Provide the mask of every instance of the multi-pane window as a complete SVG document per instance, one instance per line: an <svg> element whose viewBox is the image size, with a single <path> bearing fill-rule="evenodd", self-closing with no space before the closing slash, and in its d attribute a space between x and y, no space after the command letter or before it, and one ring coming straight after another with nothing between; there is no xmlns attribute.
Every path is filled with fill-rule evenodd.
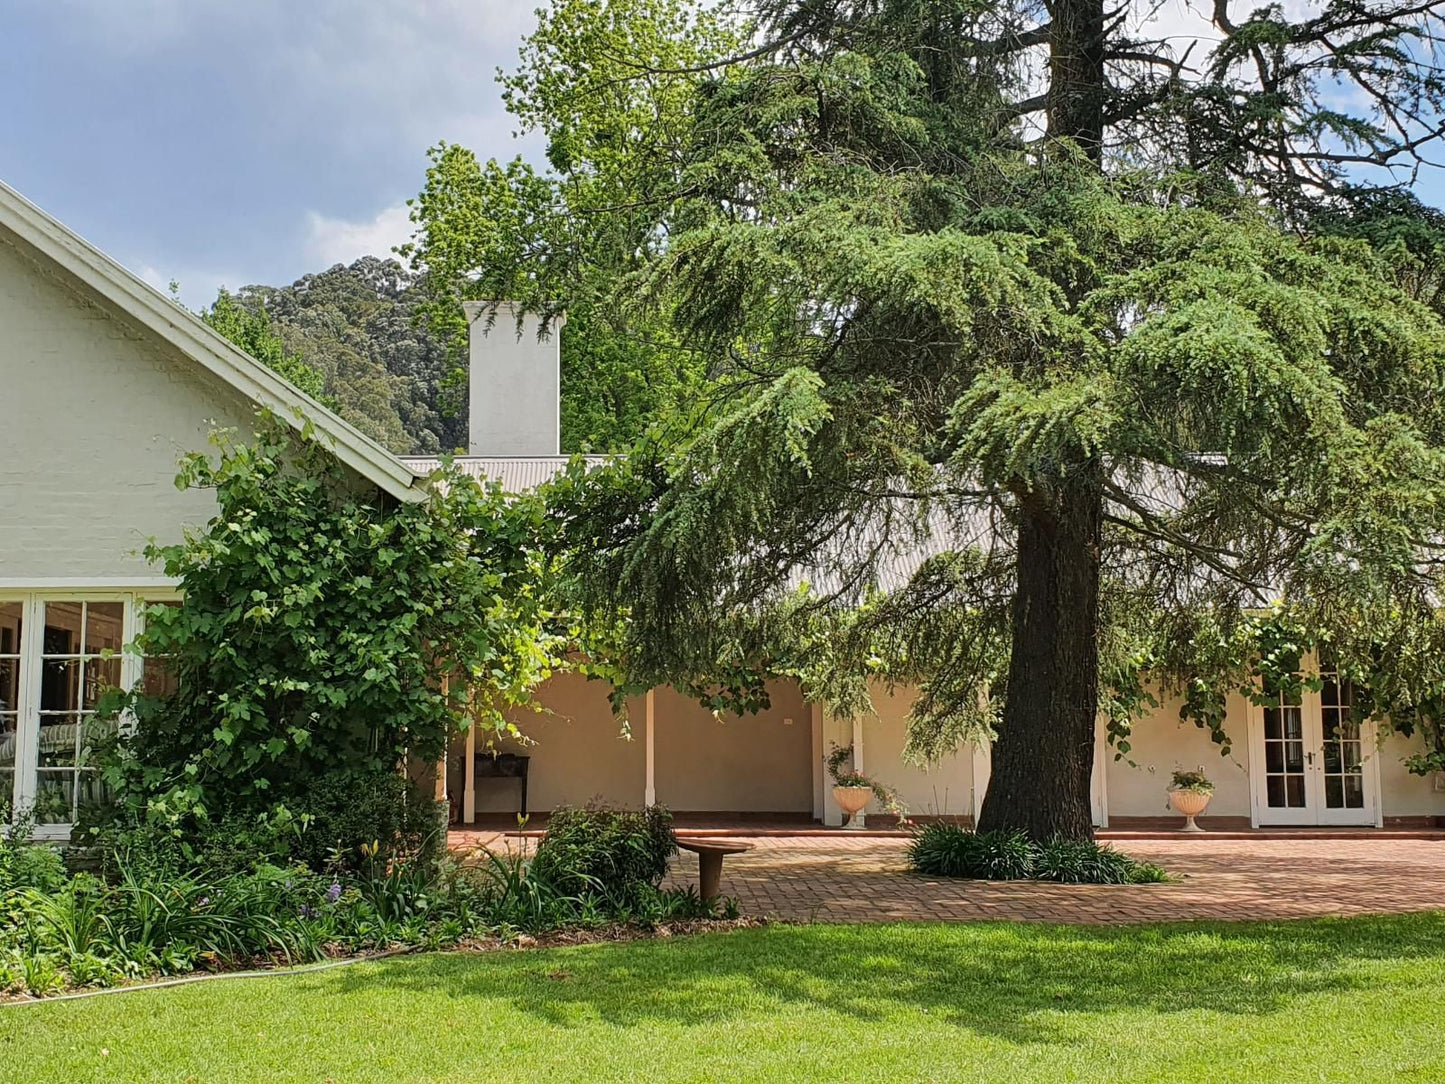
<svg viewBox="0 0 1445 1084"><path fill-rule="evenodd" d="M83 809L106 800L93 755L100 742L115 735L117 720L97 712L108 690L130 688L140 679L157 692L171 681L164 662L147 663L121 650L143 623L144 598L134 595L0 594L0 809L27 810L34 814L37 834L45 838L64 837Z"/></svg>
<svg viewBox="0 0 1445 1084"><path fill-rule="evenodd" d="M1266 687L1266 695L1272 695L1273 702L1264 707L1264 737L1266 801L1270 808L1303 808L1307 805L1304 721L1300 685L1296 682L1287 682L1283 688Z"/></svg>
<svg viewBox="0 0 1445 1084"><path fill-rule="evenodd" d="M1363 754L1360 722L1353 715L1353 689L1350 682L1333 672L1324 672L1321 692L1322 754L1325 806L1334 809L1363 809L1365 804Z"/></svg>
<svg viewBox="0 0 1445 1084"><path fill-rule="evenodd" d="M0 601L0 811L12 805L14 796L19 739L20 707L19 698L22 661L21 652L21 637L24 613L24 603L19 601Z"/></svg>
<svg viewBox="0 0 1445 1084"><path fill-rule="evenodd" d="M1359 713L1355 688L1338 671L1326 650L1319 655L1317 672L1305 664L1286 679L1267 683L1258 721L1251 733L1253 763L1263 768L1262 785L1255 789L1261 825L1334 825L1378 823L1381 816L1377 796L1377 770L1371 747L1374 727Z"/></svg>
<svg viewBox="0 0 1445 1084"><path fill-rule="evenodd" d="M34 807L37 824L72 824L80 807L102 801L101 786L90 756L97 742L114 733L114 721L95 718L96 704L107 691L121 686L125 604L117 601L42 602L43 634L38 714L38 757Z"/></svg>

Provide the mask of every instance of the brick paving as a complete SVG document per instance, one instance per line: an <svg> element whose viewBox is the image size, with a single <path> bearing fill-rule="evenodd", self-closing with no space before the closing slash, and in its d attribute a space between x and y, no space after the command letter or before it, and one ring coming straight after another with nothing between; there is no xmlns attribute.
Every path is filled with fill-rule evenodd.
<svg viewBox="0 0 1445 1084"><path fill-rule="evenodd" d="M924 878L906 872L902 838L828 836L770 836L749 838L753 851L724 860L722 892L739 900L744 913L792 920L833 922L1006 920L1090 924L1201 920L1263 920L1445 909L1445 838L1271 839L1132 839L1114 844L1134 857L1159 863L1181 879L1169 885L1074 886L1029 882L1001 883ZM668 877L671 885L697 884L697 856L683 851Z"/></svg>

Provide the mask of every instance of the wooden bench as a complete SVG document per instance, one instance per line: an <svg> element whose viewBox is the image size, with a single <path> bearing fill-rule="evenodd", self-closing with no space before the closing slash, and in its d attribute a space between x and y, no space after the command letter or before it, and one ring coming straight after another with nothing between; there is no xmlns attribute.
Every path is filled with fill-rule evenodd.
<svg viewBox="0 0 1445 1084"><path fill-rule="evenodd" d="M699 895L703 900L715 899L720 893L720 878L723 859L726 855L744 853L754 848L753 844L722 839L680 838L676 841L679 848L697 853L699 857Z"/></svg>

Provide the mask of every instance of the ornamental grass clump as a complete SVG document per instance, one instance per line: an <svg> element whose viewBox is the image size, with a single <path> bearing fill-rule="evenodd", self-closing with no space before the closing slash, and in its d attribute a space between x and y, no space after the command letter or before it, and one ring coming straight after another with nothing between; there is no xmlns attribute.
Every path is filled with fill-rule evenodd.
<svg viewBox="0 0 1445 1084"><path fill-rule="evenodd" d="M1160 867L1134 859L1103 844L1059 838L1039 844L1021 833L1005 831L977 832L954 824L941 822L925 825L915 833L908 847L908 862L912 871L929 876L992 880L1035 880L1080 884L1156 883L1169 879Z"/></svg>

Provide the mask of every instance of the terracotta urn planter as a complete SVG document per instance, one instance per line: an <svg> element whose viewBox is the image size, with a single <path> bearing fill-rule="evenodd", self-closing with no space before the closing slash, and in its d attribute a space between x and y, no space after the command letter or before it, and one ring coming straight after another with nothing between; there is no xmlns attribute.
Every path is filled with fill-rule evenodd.
<svg viewBox="0 0 1445 1084"><path fill-rule="evenodd" d="M1177 788L1172 788L1168 791L1170 804L1173 810L1186 818L1186 822L1180 831L1196 833L1205 831L1195 823L1195 817L1203 813L1212 798L1212 793L1204 790Z"/></svg>
<svg viewBox="0 0 1445 1084"><path fill-rule="evenodd" d="M863 827L861 819L858 815L869 803L874 795L871 787L861 786L835 786L832 791L835 802L849 816L848 828L859 829Z"/></svg>

